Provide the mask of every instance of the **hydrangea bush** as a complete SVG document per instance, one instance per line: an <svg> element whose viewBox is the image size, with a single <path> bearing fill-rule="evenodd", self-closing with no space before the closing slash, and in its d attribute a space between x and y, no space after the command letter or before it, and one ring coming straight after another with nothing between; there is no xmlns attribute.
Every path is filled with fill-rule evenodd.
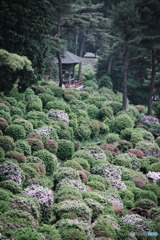
<svg viewBox="0 0 160 240"><path fill-rule="evenodd" d="M69 123L69 118L67 112L66 114L63 110L59 110L51 109L50 110L47 115L49 119L51 119L65 122L68 126Z"/></svg>
<svg viewBox="0 0 160 240"><path fill-rule="evenodd" d="M20 185L22 185L23 179L24 181L24 176L22 171L20 167L17 165L11 162L7 162L7 161L1 164L0 165L0 178L1 180L5 180L10 179L16 182Z"/></svg>
<svg viewBox="0 0 160 240"><path fill-rule="evenodd" d="M58 137L57 134L56 129L55 129L52 127L46 125L39 129L35 129L35 132L41 136L42 138L43 143L47 143L45 142L50 139L57 141L58 141Z"/></svg>
<svg viewBox="0 0 160 240"><path fill-rule="evenodd" d="M40 211L42 215L42 217L46 215L51 211L53 205L54 197L53 199L53 194L51 190L47 188L45 188L39 185L32 185L30 186L25 189L24 188L23 194L30 197L37 199L40 205L41 210Z"/></svg>

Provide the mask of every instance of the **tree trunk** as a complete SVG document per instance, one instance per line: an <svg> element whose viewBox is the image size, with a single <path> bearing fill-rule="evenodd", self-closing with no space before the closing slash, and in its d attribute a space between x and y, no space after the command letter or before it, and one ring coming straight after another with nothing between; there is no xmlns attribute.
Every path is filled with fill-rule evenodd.
<svg viewBox="0 0 160 240"><path fill-rule="evenodd" d="M107 73L109 76L111 72L112 63L112 59L110 55L108 62L108 66Z"/></svg>
<svg viewBox="0 0 160 240"><path fill-rule="evenodd" d="M61 55L60 51L57 51L58 66L59 72L59 87L62 87L63 82L62 71L62 62ZM59 12L58 20L57 29L57 33L56 35L59 39L60 33L60 28L61 16Z"/></svg>
<svg viewBox="0 0 160 240"><path fill-rule="evenodd" d="M152 115L152 99L154 88L156 73L156 50L154 49L152 49L152 71L151 80L149 93L148 100L148 111L147 115Z"/></svg>
<svg viewBox="0 0 160 240"><path fill-rule="evenodd" d="M63 82L62 71L62 66L61 55L59 51L57 53L58 64L59 74L59 87L62 87Z"/></svg>
<svg viewBox="0 0 160 240"><path fill-rule="evenodd" d="M76 36L75 49L75 55L77 55L78 49L78 36L79 38L78 29L76 32Z"/></svg>
<svg viewBox="0 0 160 240"><path fill-rule="evenodd" d="M85 35L83 39L83 40L80 51L80 57L83 57L83 53L86 40L87 39ZM81 78L81 73L82 63L79 63L79 69L78 76L78 80L82 79Z"/></svg>
<svg viewBox="0 0 160 240"><path fill-rule="evenodd" d="M128 65L127 60L127 51L128 53L127 49L126 49L123 54L123 104L122 109L125 110L127 109L127 69Z"/></svg>

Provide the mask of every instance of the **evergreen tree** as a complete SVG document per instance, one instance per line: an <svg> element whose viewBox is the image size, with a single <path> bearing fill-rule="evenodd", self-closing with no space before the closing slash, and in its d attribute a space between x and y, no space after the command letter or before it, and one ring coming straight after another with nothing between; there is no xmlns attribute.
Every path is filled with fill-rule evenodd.
<svg viewBox="0 0 160 240"><path fill-rule="evenodd" d="M137 11L133 0L130 0L122 2L121 3L117 5L117 7L112 10L112 14L113 22L112 26L113 32L117 38L116 51L118 45L118 49L122 48L123 62L123 109L126 110L127 106L127 82L128 62L128 57L130 49L139 41L139 38L137 38L137 34L138 30L137 25L139 20L139 16Z"/></svg>
<svg viewBox="0 0 160 240"><path fill-rule="evenodd" d="M35 70L35 74L40 75L43 73L44 62L47 54L46 33L47 35L49 27L48 18L48 3L44 0L20 0L22 1L17 0L11 1L13 0L1 0L0 3L0 48L4 49L12 53L16 53L22 56L27 56L32 63Z"/></svg>
<svg viewBox="0 0 160 240"><path fill-rule="evenodd" d="M146 49L148 57L149 55L151 60L150 62L151 68L151 75L150 88L148 98L148 115L152 115L152 99L153 95L156 76L156 75L158 68L158 59L160 51L160 2L157 0L151 0L153 1L147 0L141 0L137 1L137 6L139 13L141 17L141 23L140 23L142 27L141 36L141 46Z"/></svg>

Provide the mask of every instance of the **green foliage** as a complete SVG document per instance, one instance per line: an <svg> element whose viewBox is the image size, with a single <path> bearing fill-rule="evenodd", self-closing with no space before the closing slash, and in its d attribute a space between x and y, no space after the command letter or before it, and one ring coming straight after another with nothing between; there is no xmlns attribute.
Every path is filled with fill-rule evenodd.
<svg viewBox="0 0 160 240"><path fill-rule="evenodd" d="M83 169L81 165L75 160L74 159L72 160L67 160L67 161L63 163L63 167L70 167L76 170L78 170L82 171Z"/></svg>
<svg viewBox="0 0 160 240"><path fill-rule="evenodd" d="M47 239L54 240L54 239L58 240L62 240L61 239L59 232L54 225L50 225L44 224L43 225L39 225L37 229L37 231L41 234Z"/></svg>
<svg viewBox="0 0 160 240"><path fill-rule="evenodd" d="M132 132L130 141L132 142L133 146L134 146L139 142L143 141L143 138L141 132Z"/></svg>
<svg viewBox="0 0 160 240"><path fill-rule="evenodd" d="M36 123L37 121L37 125L40 121L41 122L44 124L42 125L50 123L49 122L49 121L46 114L43 112L35 111L31 111L27 113L26 118L26 119L30 121L30 120L34 120Z"/></svg>
<svg viewBox="0 0 160 240"><path fill-rule="evenodd" d="M129 141L131 140L131 137L133 130L132 128L125 128L127 129L123 129L120 134L121 138L126 140Z"/></svg>
<svg viewBox="0 0 160 240"><path fill-rule="evenodd" d="M22 192L22 188L19 184L12 180L4 180L6 181L1 181L0 184L0 188L2 188L6 189L10 191L14 194L18 194Z"/></svg>
<svg viewBox="0 0 160 240"><path fill-rule="evenodd" d="M87 240L88 238L86 234L84 234L86 233L78 229L72 228L63 228L60 232L62 239L66 240L70 240L72 238L73 240L77 240L81 239L82 240Z"/></svg>
<svg viewBox="0 0 160 240"><path fill-rule="evenodd" d="M36 151L40 150L44 148L44 144L43 143L40 139L34 138L29 138L27 139L29 146L30 146L32 151Z"/></svg>
<svg viewBox="0 0 160 240"><path fill-rule="evenodd" d="M0 188L0 200L9 201L13 196L12 192L7 189Z"/></svg>
<svg viewBox="0 0 160 240"><path fill-rule="evenodd" d="M34 78L33 77L33 70L31 62L27 57L18 55L14 53L10 53L7 51L3 49L0 49L0 64L1 74L0 79L1 77L0 91L7 92L9 92L12 88L15 83L16 83L18 77L19 78L22 80L22 75L23 77L23 81L24 81L25 77L24 78L23 74L26 74L29 81L30 80L32 82ZM17 86L20 87L27 85L27 83L23 82L20 82L21 83ZM8 82L6 85L6 77ZM11 29L6 29L9 30Z"/></svg>
<svg viewBox="0 0 160 240"><path fill-rule="evenodd" d="M57 159L55 155L51 153L47 150L45 149L41 149L43 150L40 150L36 152L33 153L34 156L39 158L42 159L45 165L46 169L46 173L48 176L52 175L55 170L56 170L57 164Z"/></svg>
<svg viewBox="0 0 160 240"><path fill-rule="evenodd" d="M160 136L158 137L157 137L155 142L156 142L160 149Z"/></svg>
<svg viewBox="0 0 160 240"><path fill-rule="evenodd" d="M21 109L18 107L12 106L10 110L11 117L12 116L17 115L21 117L23 117L23 113Z"/></svg>
<svg viewBox="0 0 160 240"><path fill-rule="evenodd" d="M23 153L22 153L15 151L10 151L6 153L5 157L7 158L16 159L18 163L22 163L25 162L26 158Z"/></svg>
<svg viewBox="0 0 160 240"><path fill-rule="evenodd" d="M43 239L42 238L42 237L35 229L27 227L23 228L19 228L15 231L14 236L15 239L20 240L26 240L30 239L31 240L36 240L34 239L39 240Z"/></svg>
<svg viewBox="0 0 160 240"><path fill-rule="evenodd" d="M22 149L23 152L25 156L27 156L31 155L31 148L27 141L25 140L19 140L15 142L16 148Z"/></svg>
<svg viewBox="0 0 160 240"><path fill-rule="evenodd" d="M58 143L58 146L57 157L64 161L65 160L72 158L72 156L74 152L74 146L72 142L68 140L62 140L64 139L60 140Z"/></svg>
<svg viewBox="0 0 160 240"><path fill-rule="evenodd" d="M81 141L82 140L84 139L85 140L89 139L91 134L91 131L88 125L81 124L81 125L76 128L74 132L75 137L76 139Z"/></svg>
<svg viewBox="0 0 160 240"><path fill-rule="evenodd" d="M57 204L54 204L53 209L54 213L56 214L57 218L61 218L61 217L64 213L73 212L71 213L75 214L76 218L80 217L81 219L85 221L86 220L90 220L91 215L91 211L90 209L84 202L72 200L73 201L64 201Z"/></svg>
<svg viewBox="0 0 160 240"><path fill-rule="evenodd" d="M29 99L29 100L27 104L27 109L28 113L30 111L37 111L41 112L42 110L42 102L40 98L38 96L34 95Z"/></svg>
<svg viewBox="0 0 160 240"><path fill-rule="evenodd" d="M109 106L104 106L104 105L100 108L99 115L100 119L103 120L107 117L108 118L112 117L113 115L113 111L111 107Z"/></svg>
<svg viewBox="0 0 160 240"><path fill-rule="evenodd" d="M5 133L7 135L11 137L16 141L20 139L24 139L26 135L26 133L24 127L20 125L19 127L17 124L12 124L6 128Z"/></svg>
<svg viewBox="0 0 160 240"><path fill-rule="evenodd" d="M88 171L90 171L90 166L87 160L79 157L80 158L73 158L73 160L74 160L82 166L82 168Z"/></svg>
<svg viewBox="0 0 160 240"><path fill-rule="evenodd" d="M100 80L99 88L106 87L110 89L113 89L113 85L110 77L105 75L101 77Z"/></svg>
<svg viewBox="0 0 160 240"><path fill-rule="evenodd" d="M90 208L92 209L92 221L94 221L99 215L103 213L103 206L98 202L97 201L90 198L85 198L84 201L89 207Z"/></svg>
<svg viewBox="0 0 160 240"><path fill-rule="evenodd" d="M115 122L114 125L115 123L114 130L115 132L120 133L121 131L122 130L128 128L133 128L134 124L133 120L126 114L121 114L115 118Z"/></svg>
<svg viewBox="0 0 160 240"><path fill-rule="evenodd" d="M55 196L55 201L57 202L61 202L67 200L79 200L81 199L82 201L82 194L76 187L72 186L65 186L65 185L61 187L55 195L54 198Z"/></svg>
<svg viewBox="0 0 160 240"><path fill-rule="evenodd" d="M155 163L151 164L151 165L148 170L155 172L160 172L160 162Z"/></svg>
<svg viewBox="0 0 160 240"><path fill-rule="evenodd" d="M57 169L57 170L54 174L54 181L55 185L58 183L64 178L79 180L79 175L77 171L72 168L68 167L65 167L61 168Z"/></svg>
<svg viewBox="0 0 160 240"><path fill-rule="evenodd" d="M88 115L89 115L91 119L97 119L99 115L99 109L97 107L92 104L88 105L87 104L87 109Z"/></svg>
<svg viewBox="0 0 160 240"><path fill-rule="evenodd" d="M0 147L4 149L5 152L9 151L13 151L15 148L15 144L12 138L8 136L1 136L0 139Z"/></svg>
<svg viewBox="0 0 160 240"><path fill-rule="evenodd" d="M87 182L87 185L93 190L103 191L103 193L106 189L105 190L105 185L102 183L98 181L92 181L94 180Z"/></svg>
<svg viewBox="0 0 160 240"><path fill-rule="evenodd" d="M5 119L9 125L11 124L11 120L10 113L3 110L1 110L0 113L0 117Z"/></svg>
<svg viewBox="0 0 160 240"><path fill-rule="evenodd" d="M120 138L118 134L114 133L109 133L106 138L106 142L109 144L113 144L115 142L119 142L120 140Z"/></svg>
<svg viewBox="0 0 160 240"><path fill-rule="evenodd" d="M101 237L110 238L110 237L114 239L118 239L116 237L116 233L113 227L106 221L100 218L98 219L97 220L97 221L93 228L94 233L96 237Z"/></svg>

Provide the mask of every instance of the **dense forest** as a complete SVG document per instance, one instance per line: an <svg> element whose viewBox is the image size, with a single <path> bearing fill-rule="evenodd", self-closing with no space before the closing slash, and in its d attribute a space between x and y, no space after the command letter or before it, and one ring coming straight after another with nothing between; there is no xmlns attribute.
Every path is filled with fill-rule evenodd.
<svg viewBox="0 0 160 240"><path fill-rule="evenodd" d="M160 239L160 4L159 0L27 0L0 0L0 7L0 239L13 240L123 240ZM75 75L77 79L84 78L84 87L80 90L73 88L64 88L63 84L62 63L66 50L82 58L87 53L92 53L97 57L94 69L81 63L77 64Z"/></svg>

